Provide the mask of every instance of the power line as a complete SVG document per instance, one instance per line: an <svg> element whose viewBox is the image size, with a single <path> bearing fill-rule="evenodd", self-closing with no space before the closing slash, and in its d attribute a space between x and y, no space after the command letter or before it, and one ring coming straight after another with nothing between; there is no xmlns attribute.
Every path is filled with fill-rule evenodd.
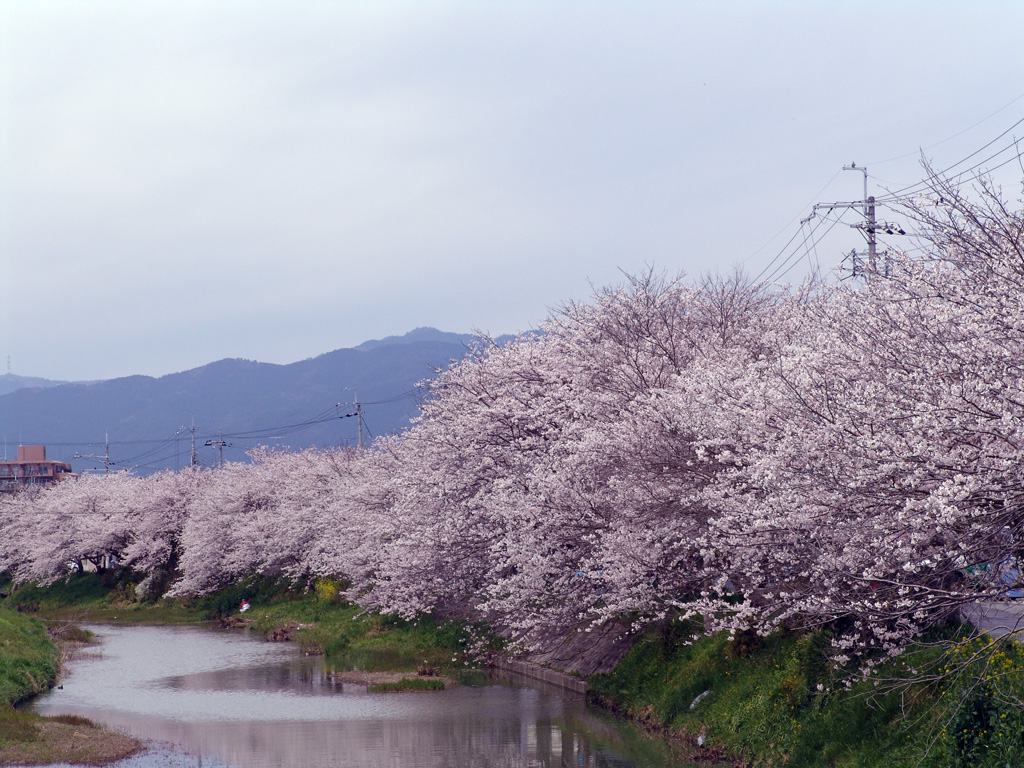
<svg viewBox="0 0 1024 768"><path fill-rule="evenodd" d="M739 263L744 264L763 250L770 243L780 236L792 223L798 219L799 214L791 219L775 234L762 245ZM829 180L811 199L804 207L805 208L813 204L816 199L821 195L842 172L840 168ZM783 251L795 237L795 234L783 247Z"/></svg>
<svg viewBox="0 0 1024 768"><path fill-rule="evenodd" d="M928 150L941 145L964 134L982 124L1024 98L1024 93L1021 93L1009 102L995 111L971 125L956 133L930 145L920 148L916 151L883 160L877 160L866 163L869 166L875 166L921 154L921 152Z"/></svg>
<svg viewBox="0 0 1024 768"><path fill-rule="evenodd" d="M801 225L801 229L796 231L787 242L783 246L773 259L753 278L753 282L758 282L762 277L782 256L786 251L786 250L798 236L804 227ZM807 221L805 219L802 223L802 225Z"/></svg>
<svg viewBox="0 0 1024 768"><path fill-rule="evenodd" d="M218 447L221 453L220 463L223 463L223 449L232 446L226 439L243 442L282 438L326 423L348 418L362 417L362 406L383 405L414 397L418 394L416 390L407 390L392 397L365 403L355 403L356 409L350 412L341 412L342 403L334 404L303 421L246 431L207 433L200 431L193 422L191 426L182 427L166 437L158 439L108 440L102 443L94 442L38 441L54 448L75 448L75 454L68 459L96 459L104 462L107 468L118 465L135 469L159 469L161 463L169 461L180 454L177 444L184 435L188 434L193 446L189 463L194 466L200 463L194 444L197 439L204 440L207 447ZM129 446L146 448L123 459L112 461L109 457L110 448L121 449ZM104 448L104 456L94 455L85 455L80 451L98 447ZM363 429L374 439L363 418Z"/></svg>
<svg viewBox="0 0 1024 768"><path fill-rule="evenodd" d="M833 216L831 209L826 215L817 219L817 223L804 239L804 255L800 256L800 249L795 249L769 274L764 279L765 283L779 280L799 265L806 256L807 252L806 242L810 241L815 246L843 220L848 211L844 211ZM828 221L832 221L824 232L815 237L817 229ZM755 281L761 279L760 275Z"/></svg>
<svg viewBox="0 0 1024 768"><path fill-rule="evenodd" d="M420 395L419 390L408 390L400 394L383 400L363 402L363 405L376 405L389 404L404 399L418 399Z"/></svg>
<svg viewBox="0 0 1024 768"><path fill-rule="evenodd" d="M801 220L801 228L797 230L789 240L770 262L753 278L753 282L759 282L763 278L765 282L769 282L777 275L779 270L787 264L793 258L795 251L788 251L789 247L804 230L805 226L809 223L811 219L816 219L816 223L804 237L800 245L805 245L809 238L813 238L814 234L818 228L824 224L831 210L823 217L818 217L816 211L812 211L811 215ZM787 252L789 254L776 269L769 274L769 272Z"/></svg>
<svg viewBox="0 0 1024 768"><path fill-rule="evenodd" d="M772 281L780 280L799 264L803 258L807 258L806 251L804 256L794 262L787 268L783 271L774 273L768 280ZM845 212L836 217L820 237L812 241L812 245L816 248L817 243L831 232L831 230L841 222ZM786 264L784 263L778 268L780 269Z"/></svg>
<svg viewBox="0 0 1024 768"><path fill-rule="evenodd" d="M1018 127L1024 124L1024 116L1012 125L987 143L970 154L936 173L937 176L947 176L956 168L984 151ZM911 196L911 195L929 188L927 180L923 180L888 193L878 198L878 202L886 202ZM1020 139L1014 139L1012 142L971 166L960 171L956 175L962 177L966 174L980 169L987 163L1011 149L1017 149ZM987 170L995 170L1019 158L1020 154L1019 149L1013 157L995 167Z"/></svg>

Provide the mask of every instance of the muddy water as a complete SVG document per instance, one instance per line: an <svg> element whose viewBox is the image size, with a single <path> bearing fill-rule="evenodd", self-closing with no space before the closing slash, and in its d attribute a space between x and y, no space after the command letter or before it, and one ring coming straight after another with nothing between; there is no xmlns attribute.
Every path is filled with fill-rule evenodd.
<svg viewBox="0 0 1024 768"><path fill-rule="evenodd" d="M663 744L642 740L626 725L589 710L579 697L537 684L493 681L470 682L439 692L368 694L364 686L341 683L325 674L322 659L302 656L293 645L266 643L247 634L192 627L93 627L99 643L72 664L61 688L43 696L33 705L41 714L78 714L150 742L153 748L146 754L118 764L122 768L196 766L338 768L461 768L563 766L660 766L667 760Z"/></svg>

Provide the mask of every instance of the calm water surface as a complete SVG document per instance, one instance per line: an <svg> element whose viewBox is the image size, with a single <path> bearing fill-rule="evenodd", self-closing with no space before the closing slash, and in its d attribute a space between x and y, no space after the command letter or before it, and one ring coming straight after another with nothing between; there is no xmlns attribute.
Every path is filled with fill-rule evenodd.
<svg viewBox="0 0 1024 768"><path fill-rule="evenodd" d="M301 656L294 645L266 643L247 634L192 627L131 627L91 626L100 642L71 664L62 688L38 698L33 708L43 714L76 714L155 743L150 753L117 764L119 768L195 766L245 768L429 768L599 766L644 768L666 764L667 756L662 744L640 739L630 727L589 710L579 697L537 684L489 681L485 684L464 684L439 692L368 694L363 686L337 682L325 674L322 658Z"/></svg>

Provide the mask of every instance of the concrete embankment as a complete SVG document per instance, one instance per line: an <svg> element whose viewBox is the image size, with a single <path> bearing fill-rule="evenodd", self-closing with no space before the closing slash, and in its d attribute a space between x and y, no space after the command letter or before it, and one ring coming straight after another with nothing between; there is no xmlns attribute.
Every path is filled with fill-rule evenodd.
<svg viewBox="0 0 1024 768"><path fill-rule="evenodd" d="M610 672L629 648L633 639L624 625L613 622L591 630L575 632L553 644L546 650L515 658L498 659L492 663L495 668L558 686L567 690L585 695L588 689L586 678L591 675Z"/></svg>
<svg viewBox="0 0 1024 768"><path fill-rule="evenodd" d="M586 680L566 673L524 660L516 659L497 659L492 662L492 666L499 670L513 673L530 679L544 682L580 694L586 694L588 687Z"/></svg>

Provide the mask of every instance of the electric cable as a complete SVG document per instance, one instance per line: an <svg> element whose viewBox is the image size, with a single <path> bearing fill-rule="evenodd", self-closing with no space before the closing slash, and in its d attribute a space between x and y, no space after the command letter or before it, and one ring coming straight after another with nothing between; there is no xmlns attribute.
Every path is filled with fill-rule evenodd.
<svg viewBox="0 0 1024 768"><path fill-rule="evenodd" d="M763 276L773 267L802 232L804 227L800 227L793 235L773 259L753 278L752 282L757 283L761 281ZM812 214L817 220L809 235L805 235L805 240L807 236L812 236L814 232L823 223L827 216L822 217L818 217L814 214ZM765 282L770 281L766 278Z"/></svg>
<svg viewBox="0 0 1024 768"><path fill-rule="evenodd" d="M946 138L927 146L920 148L916 151L883 160L878 160L864 164L869 167L907 158L941 145L966 133L1007 109L1014 104L1024 98L1024 93L1021 93L1011 101L990 114L964 129Z"/></svg>
<svg viewBox="0 0 1024 768"><path fill-rule="evenodd" d="M416 399L419 395L419 390L408 390L400 394L386 399L375 401L366 401L361 403L361 405L379 405L392 403L404 399Z"/></svg>
<svg viewBox="0 0 1024 768"><path fill-rule="evenodd" d="M935 173L936 177L945 177L954 169L982 152L1024 123L1024 116L992 140L960 160ZM886 195L876 197L876 203L905 198L929 188L928 180L922 180L893 191L888 191ZM1012 148L1017 148L1020 140L1016 139L1009 144L975 164L958 172L956 175L962 178L965 174L979 169L988 162ZM1018 158L1020 154L1019 150L1014 156L1009 162ZM995 168L1002 167L1006 162L1005 161Z"/></svg>
<svg viewBox="0 0 1024 768"><path fill-rule="evenodd" d="M739 263L744 264L763 250L773 241L781 235L800 216L798 215L790 219L776 234L771 237L761 246ZM804 209L814 203L831 184L843 171L840 168L812 198L810 202L804 206ZM785 244L782 249L785 249Z"/></svg>
<svg viewBox="0 0 1024 768"><path fill-rule="evenodd" d="M795 250L764 280L767 282L778 281L800 264L804 257L799 258L787 267L786 266L795 256L799 255L799 251ZM815 243L819 241L829 234L840 222L841 224L843 218L850 209L844 209L842 213L839 213L826 230L819 236L815 239ZM828 217L822 217L822 221L826 220Z"/></svg>

